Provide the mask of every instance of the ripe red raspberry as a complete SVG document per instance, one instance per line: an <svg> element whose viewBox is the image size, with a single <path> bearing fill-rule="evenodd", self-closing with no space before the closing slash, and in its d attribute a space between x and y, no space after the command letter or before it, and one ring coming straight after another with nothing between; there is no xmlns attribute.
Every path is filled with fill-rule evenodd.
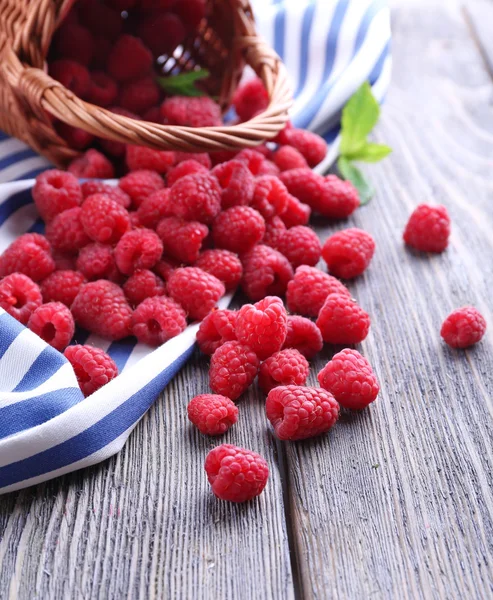
<svg viewBox="0 0 493 600"><path fill-rule="evenodd" d="M186 152L176 151L175 154L175 165L179 165L183 162L190 160L193 160L203 165L207 170L211 170L212 164L211 159L208 153L190 153Z"/></svg>
<svg viewBox="0 0 493 600"><path fill-rule="evenodd" d="M78 150L83 150L89 147L94 142L94 136L90 133L80 128L73 127L62 122L55 122L55 128L57 132L67 143L70 148Z"/></svg>
<svg viewBox="0 0 493 600"><path fill-rule="evenodd" d="M159 173L151 170L142 169L131 172L120 179L119 186L123 191L129 195L135 207L138 208L146 198L156 191L165 187L164 182Z"/></svg>
<svg viewBox="0 0 493 600"><path fill-rule="evenodd" d="M344 181L334 175L330 175L325 178L318 201L312 207L314 211L326 217L333 219L344 219L351 215L360 205L359 193L350 181Z"/></svg>
<svg viewBox="0 0 493 600"><path fill-rule="evenodd" d="M432 252L439 253L444 251L447 247L450 234L450 219L447 209L444 205L433 206L422 204L417 207L411 215L404 231L403 238L407 245L424 252Z"/></svg>
<svg viewBox="0 0 493 600"><path fill-rule="evenodd" d="M87 67L91 61L93 53L93 38L89 30L77 23L66 23L64 22L55 34L53 42L58 56L62 56L65 59L73 60Z"/></svg>
<svg viewBox="0 0 493 600"><path fill-rule="evenodd" d="M184 331L187 325L186 316L185 312L179 304L170 298L163 296L154 296L146 299L141 302L134 311L132 317L132 332L140 343L144 343L153 346L159 346Z"/></svg>
<svg viewBox="0 0 493 600"><path fill-rule="evenodd" d="M50 245L47 239L39 234L31 233L21 235L8 247L0 257L0 278L13 273L22 273L26 275L36 282L42 280L55 270L55 264L50 252Z"/></svg>
<svg viewBox="0 0 493 600"><path fill-rule="evenodd" d="M72 60L64 59L60 59L50 63L49 68L49 73L51 77L62 84L66 88L80 98L86 98L90 87L90 77L89 72L86 67Z"/></svg>
<svg viewBox="0 0 493 600"><path fill-rule="evenodd" d="M185 267L174 270L171 274L167 282L168 294L183 307L191 320L202 320L216 305L219 299L224 295L225 291L224 285L215 277L196 267Z"/></svg>
<svg viewBox="0 0 493 600"><path fill-rule="evenodd" d="M304 168L297 168L281 173L280 178L286 187L289 193L301 202L306 204L315 210L318 206L320 202L320 196L325 183L324 178L310 169L306 167Z"/></svg>
<svg viewBox="0 0 493 600"><path fill-rule="evenodd" d="M94 149L89 149L80 157L72 161L68 168L69 173L79 178L93 178L110 179L114 177L114 168L111 162L101 153Z"/></svg>
<svg viewBox="0 0 493 600"><path fill-rule="evenodd" d="M157 227L157 233L162 241L164 253L177 260L186 264L193 264L198 259L203 241L208 236L208 230L207 226L197 221L187 221L175 217L163 218Z"/></svg>
<svg viewBox="0 0 493 600"><path fill-rule="evenodd" d="M321 246L320 241L316 233L308 227L304 226L296 226L287 230L284 235L280 238L277 248L290 262L294 269L301 265L306 265L313 266L317 264L320 258L321 252Z"/></svg>
<svg viewBox="0 0 493 600"><path fill-rule="evenodd" d="M108 39L112 41L116 40L122 31L123 23L120 12L111 8L98 0L78 0L77 4L79 20L96 36L100 36Z"/></svg>
<svg viewBox="0 0 493 600"><path fill-rule="evenodd" d="M116 365L109 355L99 348L85 345L74 345L66 348L64 355L66 359L70 362L74 370L79 386L85 397L90 395L99 389L118 375L118 370Z"/></svg>
<svg viewBox="0 0 493 600"><path fill-rule="evenodd" d="M367 337L370 326L370 317L354 300L347 295L335 293L329 295L326 299L317 319L316 323L320 330L323 338L325 342L333 344L346 345L353 345L361 342Z"/></svg>
<svg viewBox="0 0 493 600"><path fill-rule="evenodd" d="M153 53L156 58L162 55L172 55L173 51L184 41L186 34L185 28L180 18L176 15L172 13L161 12L157 14L152 14L146 18L139 24L138 31L139 36ZM162 34L166 31L166 35Z"/></svg>
<svg viewBox="0 0 493 600"><path fill-rule="evenodd" d="M47 343L57 350L62 351L68 346L74 334L75 325L73 317L68 307L59 302L49 302L40 306L34 310L30 317L27 325L30 329Z"/></svg>
<svg viewBox="0 0 493 600"><path fill-rule="evenodd" d="M225 395L235 401L253 382L257 374L260 362L256 354L248 347L237 341L234 340L223 343L212 355L209 374L209 384L212 391L217 394Z"/></svg>
<svg viewBox="0 0 493 600"><path fill-rule="evenodd" d="M177 3L175 2L172 7L174 12L180 17L188 33L193 33L198 27L203 18L206 16L206 0L181 0Z"/></svg>
<svg viewBox="0 0 493 600"><path fill-rule="evenodd" d="M215 220L212 227L212 235L215 246L232 251L238 254L242 254L250 249L256 244L261 241L265 233L265 221L258 211L248 206L236 206L220 213Z"/></svg>
<svg viewBox="0 0 493 600"><path fill-rule="evenodd" d="M76 270L76 256L57 252L53 252L52 256L55 263L55 271L62 270Z"/></svg>
<svg viewBox="0 0 493 600"><path fill-rule="evenodd" d="M227 161L234 160L239 153L238 151L231 151L226 150L222 151L218 151L210 152L209 155L212 165L215 166L222 163Z"/></svg>
<svg viewBox="0 0 493 600"><path fill-rule="evenodd" d="M277 177L269 176L263 176L256 179L254 194L252 199L251 206L259 212L265 219L269 219L284 212L288 206L289 196L287 189Z"/></svg>
<svg viewBox="0 0 493 600"><path fill-rule="evenodd" d="M199 173L194 175L189 175L177 181L172 187L170 191L170 201L176 216L188 220L194 220L207 224L211 223L221 210L221 192L217 179L208 173Z"/></svg>
<svg viewBox="0 0 493 600"><path fill-rule="evenodd" d="M236 336L241 343L250 347L260 359L264 360L282 348L287 334L287 314L281 299L274 296L269 296L254 304L245 304L238 312L236 323Z"/></svg>
<svg viewBox="0 0 493 600"><path fill-rule="evenodd" d="M81 186L82 194L84 199L95 194L104 194L108 196L119 204L128 209L131 203L130 197L121 189L119 187L96 180L90 180L82 183Z"/></svg>
<svg viewBox="0 0 493 600"><path fill-rule="evenodd" d="M323 389L291 385L274 387L268 394L266 405L266 414L274 429L276 436L282 440L300 440L314 437L327 432L337 421L339 414L339 405L331 394Z"/></svg>
<svg viewBox="0 0 493 600"><path fill-rule="evenodd" d="M286 227L289 228L299 225L306 225L310 219L311 211L310 206L301 202L292 195L288 195L288 201L286 209L280 216Z"/></svg>
<svg viewBox="0 0 493 600"><path fill-rule="evenodd" d="M353 349L345 349L335 355L318 374L318 381L323 388L332 394L340 405L348 409L357 410L363 409L375 400L379 392L379 384L370 364L360 353Z"/></svg>
<svg viewBox="0 0 493 600"><path fill-rule="evenodd" d="M83 284L86 284L86 279L82 273L72 270L60 270L54 272L42 281L40 288L45 303L51 302L62 303L69 308Z"/></svg>
<svg viewBox="0 0 493 600"><path fill-rule="evenodd" d="M302 154L294 148L290 146L281 146L275 153L273 158L274 162L281 172L301 168L308 168L308 164Z"/></svg>
<svg viewBox="0 0 493 600"><path fill-rule="evenodd" d="M57 215L46 227L46 236L51 245L54 250L69 254L73 253L76 254L81 248L90 243L90 239L83 228L81 217L82 208L78 207L67 210Z"/></svg>
<svg viewBox="0 0 493 600"><path fill-rule="evenodd" d="M36 308L42 304L42 297L41 292L37 284L32 281L29 277L21 273L13 273L0 280L0 307L21 323L25 325Z"/></svg>
<svg viewBox="0 0 493 600"><path fill-rule="evenodd" d="M171 258L167 257L162 259L154 266L153 271L166 282L171 274L176 268L180 267L180 263Z"/></svg>
<svg viewBox="0 0 493 600"><path fill-rule="evenodd" d="M297 350L308 359L312 358L323 349L323 342L321 333L317 326L309 319L299 316L288 316L286 339L282 349L292 348Z"/></svg>
<svg viewBox="0 0 493 600"><path fill-rule="evenodd" d="M269 476L269 469L266 461L257 453L228 444L224 444L210 451L206 458L205 468L209 482L216 497L222 500L234 502L243 502L251 500L261 494L265 487Z"/></svg>
<svg viewBox="0 0 493 600"><path fill-rule="evenodd" d="M127 81L134 78L143 76L151 71L153 61L153 57L151 52L140 39L127 34L122 34L115 42L108 58L107 67L109 74L115 79L120 82Z"/></svg>
<svg viewBox="0 0 493 600"><path fill-rule="evenodd" d="M481 340L486 330L487 325L484 318L477 309L471 306L465 306L454 311L446 318L441 327L441 336L448 345L454 348L466 348L475 344Z"/></svg>
<svg viewBox="0 0 493 600"><path fill-rule="evenodd" d="M279 177L280 173L281 173L279 169L275 163L267 159L265 159L258 170L257 177L266 176L272 176Z"/></svg>
<svg viewBox="0 0 493 600"><path fill-rule="evenodd" d="M231 160L218 165L212 170L212 174L216 177L222 190L221 197L221 206L223 210L240 205L249 205L252 199L255 187L255 180L245 163L237 160Z"/></svg>
<svg viewBox="0 0 493 600"><path fill-rule="evenodd" d="M189 420L198 428L201 433L208 435L222 435L236 423L238 415L238 409L234 403L228 398L221 395L207 394L203 394L193 398L188 405L187 410Z"/></svg>
<svg viewBox="0 0 493 600"><path fill-rule="evenodd" d="M237 312L225 309L221 309L213 311L206 316L200 325L196 337L199 348L204 354L211 355L221 346L226 342L236 340L236 335L235 328L236 324Z"/></svg>
<svg viewBox="0 0 493 600"><path fill-rule="evenodd" d="M261 389L265 394L269 393L271 389L280 385L296 385L300 386L305 384L309 374L309 364L305 357L296 349L285 349L274 354L262 363L259 370L258 382Z"/></svg>
<svg viewBox="0 0 493 600"><path fill-rule="evenodd" d="M166 174L173 166L175 158L173 151L164 151L154 150L143 146L127 145L126 150L126 162L130 171L145 170L150 170L162 174Z"/></svg>
<svg viewBox="0 0 493 600"><path fill-rule="evenodd" d="M137 306L147 298L164 295L166 292L166 287L163 281L155 274L151 270L143 269L137 271L130 276L123 286L123 290L131 306Z"/></svg>
<svg viewBox="0 0 493 600"><path fill-rule="evenodd" d="M88 95L88 101L102 107L108 107L114 103L118 95L118 87L115 81L104 72L102 71L91 72L90 85Z"/></svg>
<svg viewBox="0 0 493 600"><path fill-rule="evenodd" d="M176 4L176 0L139 0L139 9L144 12L165 11L171 10L174 6Z"/></svg>
<svg viewBox="0 0 493 600"><path fill-rule="evenodd" d="M261 79L259 78L253 78L238 87L232 99L233 105L237 114L241 121L247 121L265 110L269 104L269 96Z"/></svg>
<svg viewBox="0 0 493 600"><path fill-rule="evenodd" d="M180 163L176 166L172 168L168 171L167 178L167 183L170 188L180 179L189 175L193 175L199 173L208 173L208 169L200 163L192 159L190 159Z"/></svg>
<svg viewBox="0 0 493 600"><path fill-rule="evenodd" d="M146 228L142 228L126 232L118 242L114 251L115 259L118 269L123 273L127 275L132 275L136 270L152 268L159 260L163 252L163 245L158 235L152 230Z"/></svg>
<svg viewBox="0 0 493 600"><path fill-rule="evenodd" d="M280 145L286 145L288 144L287 137L287 132L292 129L294 127L291 121L288 121L284 129L280 131L277 135L272 141Z"/></svg>
<svg viewBox="0 0 493 600"><path fill-rule="evenodd" d="M192 127L199 127L218 126L222 125L221 113L219 105L207 96L195 98L175 96L165 100L161 106L161 114L165 123L171 125L178 125Z"/></svg>
<svg viewBox="0 0 493 600"><path fill-rule="evenodd" d="M200 254L195 266L217 277L225 286L226 291L234 290L239 284L242 278L243 270L241 261L236 254L226 250L216 249L212 249L204 251Z"/></svg>
<svg viewBox="0 0 493 600"><path fill-rule="evenodd" d="M328 295L335 293L351 296L349 290L337 279L315 268L308 266L301 266L296 269L293 279L288 284L286 297L288 309L292 312L301 314L306 316L317 317Z"/></svg>
<svg viewBox="0 0 493 600"><path fill-rule="evenodd" d="M161 114L159 106L154 106L143 112L142 116L142 120L147 121L152 123L161 124L162 119L161 118Z"/></svg>
<svg viewBox="0 0 493 600"><path fill-rule="evenodd" d="M80 290L71 307L74 318L79 326L91 332L111 340L118 340L130 335L132 311L121 288L116 284L106 280L98 280L85 284Z"/></svg>
<svg viewBox="0 0 493 600"><path fill-rule="evenodd" d="M77 270L81 272L88 280L108 279L115 282L119 282L120 275L116 265L113 249L110 245L98 243L93 243L82 248L77 259L76 266Z"/></svg>
<svg viewBox="0 0 493 600"><path fill-rule="evenodd" d="M154 229L156 228L161 219L172 216L173 214L170 198L170 189L164 188L153 193L142 202L137 210L137 214L139 221L142 226Z"/></svg>
<svg viewBox="0 0 493 600"><path fill-rule="evenodd" d="M63 211L80 205L82 201L82 197L81 188L76 177L70 173L65 172L54 169L41 173L37 178L32 190L32 194L36 207L42 218L46 223L54 219L55 216Z"/></svg>
<svg viewBox="0 0 493 600"><path fill-rule="evenodd" d="M293 278L293 270L288 260L279 252L265 245L257 245L242 257L243 269L243 274L242 287L247 296L254 301L260 300L268 295L276 295L280 296L285 293L288 283Z"/></svg>
<svg viewBox="0 0 493 600"><path fill-rule="evenodd" d="M152 75L145 75L145 76L123 83L121 89L119 97L119 104L124 108L130 111L138 114L142 114L146 111L159 103L161 93ZM150 167L136 167L139 168L152 168Z"/></svg>
<svg viewBox="0 0 493 600"><path fill-rule="evenodd" d="M300 129L292 128L285 130L283 135L287 144L293 147L300 152L307 162L309 166L313 168L321 162L325 157L327 153L327 144L324 139L315 133Z"/></svg>
<svg viewBox="0 0 493 600"><path fill-rule="evenodd" d="M85 231L92 240L102 243L107 243L111 244L117 242L122 236L126 232L130 229L130 222L128 211L117 202L113 200L104 194L95 194L87 198L83 203L81 211L81 221Z"/></svg>
<svg viewBox="0 0 493 600"><path fill-rule="evenodd" d="M239 160L240 162L244 162L248 167L251 173L255 176L259 175L265 160L265 155L257 150L249 149L245 149L235 155L235 160Z"/></svg>
<svg viewBox="0 0 493 600"><path fill-rule="evenodd" d="M284 223L280 217L274 216L272 219L266 220L266 229L262 243L275 249L277 249L280 241L287 229Z"/></svg>
<svg viewBox="0 0 493 600"><path fill-rule="evenodd" d="M350 228L338 232L327 239L322 249L322 256L327 264L329 270L333 275L342 279L352 279L362 274L369 265L373 256L375 249L375 242L372 236L363 230L356 228Z"/></svg>

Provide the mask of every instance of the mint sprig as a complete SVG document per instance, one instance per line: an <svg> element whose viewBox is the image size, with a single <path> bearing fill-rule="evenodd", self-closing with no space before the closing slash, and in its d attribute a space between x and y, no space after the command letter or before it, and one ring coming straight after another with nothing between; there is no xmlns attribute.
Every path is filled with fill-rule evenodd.
<svg viewBox="0 0 493 600"><path fill-rule="evenodd" d="M168 96L180 95L178 96L198 97L206 95L204 91L196 87L195 83L209 77L209 71L201 68L200 70L192 71L166 77L158 77L156 81Z"/></svg>
<svg viewBox="0 0 493 600"><path fill-rule="evenodd" d="M355 166L354 161L360 161L372 163L380 161L391 153L392 149L386 145L369 142L367 138L379 120L380 112L380 107L372 92L370 84L366 81L355 93L346 104L342 112L340 154L337 165L340 173L344 179L349 180L358 189L361 205L368 204L375 192L374 188L367 182L364 175L359 168Z"/></svg>

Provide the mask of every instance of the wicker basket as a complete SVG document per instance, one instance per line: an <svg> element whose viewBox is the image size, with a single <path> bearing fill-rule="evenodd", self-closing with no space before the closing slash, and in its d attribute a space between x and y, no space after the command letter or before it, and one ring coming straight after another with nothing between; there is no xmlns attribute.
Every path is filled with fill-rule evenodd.
<svg viewBox="0 0 493 600"><path fill-rule="evenodd" d="M210 70L212 89L224 110L229 104L232 94L238 83L245 64L249 64L262 79L271 99L266 110L249 121L238 125L202 128L158 125L121 116L81 100L47 74L45 61L54 32L75 0L0 0L0 129L22 140L61 168L80 154L57 135L47 112L69 125L83 129L98 137L154 148L198 152L254 147L265 140L272 139L286 124L291 103L291 94L283 64L276 54L256 33L252 11L248 0L208 0L207 18L195 36L185 42L182 55L166 62L165 69L178 66L181 71L189 71L199 66Z"/></svg>

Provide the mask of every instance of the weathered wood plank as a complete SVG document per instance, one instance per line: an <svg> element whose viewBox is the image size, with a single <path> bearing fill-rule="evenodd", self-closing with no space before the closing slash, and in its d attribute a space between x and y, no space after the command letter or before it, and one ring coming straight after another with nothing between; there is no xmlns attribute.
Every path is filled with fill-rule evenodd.
<svg viewBox="0 0 493 600"><path fill-rule="evenodd" d="M493 37L491 28L493 21L493 2L490 0L475 0L471 3L464 2L463 7L464 13L471 27L473 37L477 42L484 59L487 68L492 79L493 79Z"/></svg>

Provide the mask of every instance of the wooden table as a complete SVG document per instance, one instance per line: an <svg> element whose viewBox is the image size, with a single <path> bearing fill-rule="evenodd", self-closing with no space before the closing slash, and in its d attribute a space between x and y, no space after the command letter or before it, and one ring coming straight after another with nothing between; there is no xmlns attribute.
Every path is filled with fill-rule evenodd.
<svg viewBox="0 0 493 600"><path fill-rule="evenodd" d="M381 381L381 398L362 414L344 415L329 436L302 443L277 443L266 425L261 394L254 388L240 403L240 422L223 440L258 450L272 466L269 484L259 500L241 507L216 501L210 493L203 469L204 456L218 442L201 436L186 423L186 403L194 394L207 390L207 361L196 354L140 423L122 452L106 463L0 499L0 598L105 598L249 599L320 598L355 599L379 598L472 599L493 596L493 1L446 0L394 1L394 81L375 138L394 147L392 158L367 170L379 192L370 205L358 211L349 224L364 227L376 237L378 249L370 270L350 288L372 317L372 330L362 347ZM420 256L404 248L400 237L409 212L420 202L444 202L452 215L453 231L451 246L442 256ZM463 353L449 349L439 340L440 323L451 309L469 303L476 305L490 322L490 332L480 345ZM329 347L315 363L311 379L330 356ZM319 227L322 237L343 226Z"/></svg>

